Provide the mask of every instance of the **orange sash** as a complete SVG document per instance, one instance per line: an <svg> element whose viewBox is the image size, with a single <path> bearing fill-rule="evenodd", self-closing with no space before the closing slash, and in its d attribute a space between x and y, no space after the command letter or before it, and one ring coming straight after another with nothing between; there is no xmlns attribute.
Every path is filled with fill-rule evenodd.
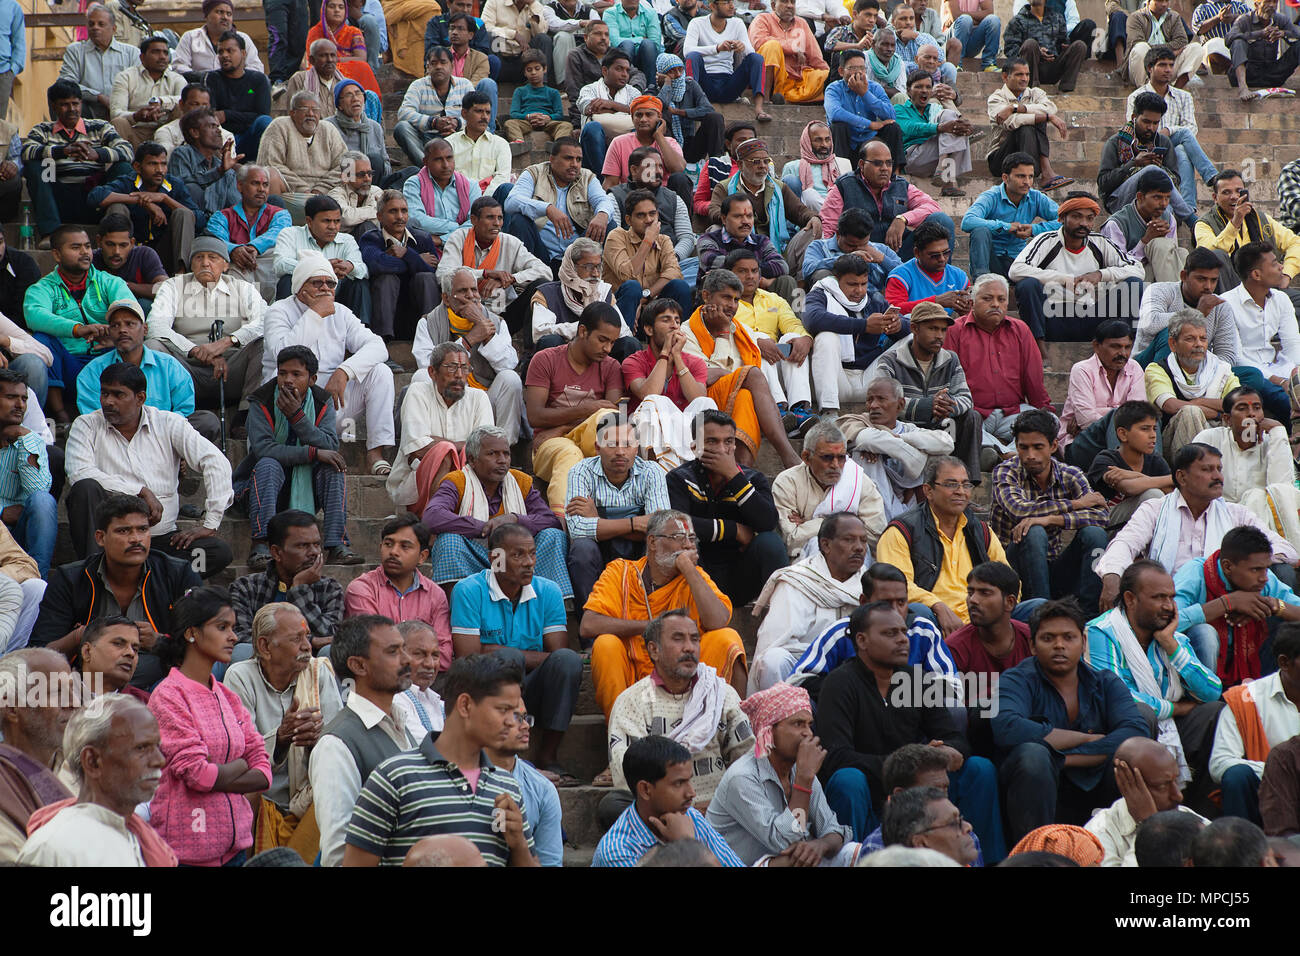
<svg viewBox="0 0 1300 956"><path fill-rule="evenodd" d="M501 249L502 243L500 233L490 247L482 263L476 265L475 261L477 245L472 228L466 237L463 250L463 266L473 269L480 269L485 272L495 271Z"/></svg>
<svg viewBox="0 0 1300 956"><path fill-rule="evenodd" d="M761 367L761 354L756 342L745 325L733 319L731 336L743 363L748 366ZM711 357L715 347L715 337L709 332L702 319L700 309L697 308L689 320L689 325L705 357Z"/></svg>
<svg viewBox="0 0 1300 956"><path fill-rule="evenodd" d="M1244 746L1244 756L1246 760L1263 762L1267 760L1271 748L1265 734L1261 719L1253 698L1248 689L1250 685L1240 684L1228 689L1224 694L1224 698L1234 717Z"/></svg>

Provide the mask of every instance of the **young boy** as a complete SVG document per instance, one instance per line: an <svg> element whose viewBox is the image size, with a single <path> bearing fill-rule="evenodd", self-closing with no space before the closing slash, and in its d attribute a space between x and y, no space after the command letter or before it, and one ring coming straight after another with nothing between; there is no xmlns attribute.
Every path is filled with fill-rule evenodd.
<svg viewBox="0 0 1300 956"><path fill-rule="evenodd" d="M1174 485L1169 466L1161 455L1157 454L1159 411L1146 401L1128 401L1120 405L1114 413L1113 422L1119 442L1118 448L1102 450L1096 457L1086 476L1094 490L1106 497L1110 509L1107 530L1112 533L1126 522L1142 502L1160 497L1173 490Z"/></svg>
<svg viewBox="0 0 1300 956"><path fill-rule="evenodd" d="M510 116L504 123L506 138L512 141L523 141L528 134L534 132L544 132L551 141L574 134L572 125L564 119L565 113L558 90L545 85L546 73L544 56L540 51L531 49L520 58L527 83L516 87L512 97Z"/></svg>
<svg viewBox="0 0 1300 956"><path fill-rule="evenodd" d="M277 353L277 377L249 395L248 425L248 453L233 473L235 500L245 502L252 525L252 548L248 561L250 573L264 571L270 559L266 528L270 519L285 508L323 513L324 564L359 564L363 559L349 548L346 536L345 465L335 427L335 414L331 395L316 385L318 359L306 346L289 346Z"/></svg>

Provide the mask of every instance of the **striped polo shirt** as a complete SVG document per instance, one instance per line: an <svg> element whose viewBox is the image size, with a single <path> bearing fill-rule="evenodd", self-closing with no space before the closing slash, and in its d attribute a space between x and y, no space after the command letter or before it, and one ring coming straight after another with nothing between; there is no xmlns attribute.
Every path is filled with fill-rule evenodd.
<svg viewBox="0 0 1300 956"><path fill-rule="evenodd" d="M400 866L411 847L426 836L461 835L475 844L488 866L507 866L510 855L504 833L494 829L495 799L503 793L511 797L524 815L524 831L530 851L535 848L522 790L514 776L492 765L480 750L478 787L472 791L463 772L438 751L433 735L427 735L418 749L399 754L384 761L369 776L358 797L347 832L346 843L378 856L380 866Z"/></svg>

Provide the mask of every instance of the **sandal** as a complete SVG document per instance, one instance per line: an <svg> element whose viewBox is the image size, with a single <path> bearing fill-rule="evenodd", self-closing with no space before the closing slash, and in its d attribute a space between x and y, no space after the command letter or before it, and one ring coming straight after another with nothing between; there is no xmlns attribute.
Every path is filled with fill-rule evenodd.
<svg viewBox="0 0 1300 956"><path fill-rule="evenodd" d="M557 763L543 768L539 768L539 772L544 776L557 788L570 788L579 786L580 782L577 777L567 771Z"/></svg>
<svg viewBox="0 0 1300 956"><path fill-rule="evenodd" d="M612 770L608 767L592 779L591 787L600 788L612 788L614 784L613 785Z"/></svg>
<svg viewBox="0 0 1300 956"><path fill-rule="evenodd" d="M370 471L373 476L385 477L389 475L392 469L390 463L383 459L379 459L372 464Z"/></svg>
<svg viewBox="0 0 1300 956"><path fill-rule="evenodd" d="M1055 175L1053 179L1041 187L1041 191L1049 191L1071 185L1076 181L1072 178L1065 177L1061 175Z"/></svg>
<svg viewBox="0 0 1300 956"><path fill-rule="evenodd" d="M757 122L764 123L773 122L773 117L768 112L762 111L757 114L755 118Z"/></svg>

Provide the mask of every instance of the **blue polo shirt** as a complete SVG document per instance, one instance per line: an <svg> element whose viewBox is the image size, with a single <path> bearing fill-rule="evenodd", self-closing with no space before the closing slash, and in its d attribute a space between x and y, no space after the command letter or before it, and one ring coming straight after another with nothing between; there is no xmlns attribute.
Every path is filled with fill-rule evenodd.
<svg viewBox="0 0 1300 956"><path fill-rule="evenodd" d="M145 347L140 367L145 376L147 386L146 405L188 417L195 412L195 390L193 380L185 365L169 354ZM92 360L82 369L77 378L77 401L79 414L89 414L100 408L100 376L106 367L122 360L115 348Z"/></svg>
<svg viewBox="0 0 1300 956"><path fill-rule="evenodd" d="M1014 259L1030 240L1020 238L1009 231L1011 224L1032 224L1032 235L1036 236L1044 232L1059 230L1058 205L1052 198L1036 189L1031 189L1017 206L1008 199L1004 183L980 193L961 220L961 229L969 234L978 228L988 229L992 234L992 242L995 253L1004 257ZM1040 218L1045 221L1033 222L1034 218Z"/></svg>
<svg viewBox="0 0 1300 956"><path fill-rule="evenodd" d="M451 604L451 633L477 638L482 643L516 648L525 651L543 651L543 634L553 631L565 631L567 627L562 595L558 585L546 578L535 576L530 584L524 586L517 604L513 604L502 591L493 572L489 569L457 582L453 590Z"/></svg>

